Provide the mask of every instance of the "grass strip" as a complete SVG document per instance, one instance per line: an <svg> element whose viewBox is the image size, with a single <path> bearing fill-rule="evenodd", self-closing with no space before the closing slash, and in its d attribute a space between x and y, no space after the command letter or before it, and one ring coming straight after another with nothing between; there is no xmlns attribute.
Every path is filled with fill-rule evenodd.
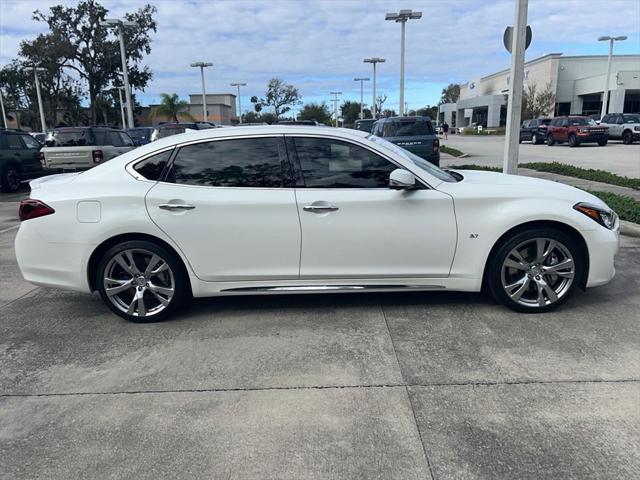
<svg viewBox="0 0 640 480"><path fill-rule="evenodd" d="M640 178L631 178L615 174L604 170L594 169L587 169L570 165L563 164L558 162L532 162L520 164L519 167L532 169L545 172L569 176L582 179L594 181L640 190Z"/></svg>
<svg viewBox="0 0 640 480"><path fill-rule="evenodd" d="M604 201L611 208L617 213L621 220L623 220L635 223L640 224L640 202L630 197L614 193L589 190L585 190Z"/></svg>
<svg viewBox="0 0 640 480"><path fill-rule="evenodd" d="M454 148L445 146L446 145L442 145L441 147L440 145L440 151L447 154L451 155L455 157L460 157L464 155L464 152Z"/></svg>

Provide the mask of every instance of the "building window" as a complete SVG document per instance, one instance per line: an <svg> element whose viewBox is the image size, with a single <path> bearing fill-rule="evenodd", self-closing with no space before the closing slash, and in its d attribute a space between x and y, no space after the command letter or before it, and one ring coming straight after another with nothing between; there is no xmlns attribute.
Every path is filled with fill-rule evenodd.
<svg viewBox="0 0 640 480"><path fill-rule="evenodd" d="M570 113L571 103L569 102L561 102L555 104L554 116L560 116L569 115Z"/></svg>

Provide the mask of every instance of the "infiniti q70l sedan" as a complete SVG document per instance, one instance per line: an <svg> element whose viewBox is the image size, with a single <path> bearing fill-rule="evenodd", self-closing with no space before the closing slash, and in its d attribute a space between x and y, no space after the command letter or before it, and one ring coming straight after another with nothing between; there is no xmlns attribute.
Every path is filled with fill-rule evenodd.
<svg viewBox="0 0 640 480"><path fill-rule="evenodd" d="M21 225L16 238L16 254L23 277L34 284L87 292L98 291L109 309L127 320L142 322L166 319L191 297L227 295L424 290L488 291L504 305L521 312L545 312L565 302L576 289L603 285L614 277L614 257L618 248L618 217L602 200L576 188L537 179L480 171L446 171L383 139L357 130L295 126L257 126L197 131L168 137L121 155L86 172L51 176L31 181L31 197L20 204Z"/></svg>

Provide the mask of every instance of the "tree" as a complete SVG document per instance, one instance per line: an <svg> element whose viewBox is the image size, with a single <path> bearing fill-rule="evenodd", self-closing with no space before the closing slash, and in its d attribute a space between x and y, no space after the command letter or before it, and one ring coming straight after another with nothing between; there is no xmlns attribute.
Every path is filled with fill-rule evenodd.
<svg viewBox="0 0 640 480"><path fill-rule="evenodd" d="M441 94L440 104L451 103L456 103L460 96L460 85L452 83L442 90L442 96Z"/></svg>
<svg viewBox="0 0 640 480"><path fill-rule="evenodd" d="M428 116L433 120L437 119L438 111L438 107L436 106L431 106L427 105L427 106L417 109L415 114L419 116Z"/></svg>
<svg viewBox="0 0 640 480"><path fill-rule="evenodd" d="M297 118L300 120L311 120L316 121L321 124L325 124L326 122L331 120L331 114L329 108L325 102L319 103L308 103L303 106Z"/></svg>
<svg viewBox="0 0 640 480"><path fill-rule="evenodd" d="M161 95L162 100L160 104L154 108L151 114L151 118L155 118L159 116L167 117L174 122L178 122L178 116L182 116L190 119L194 118L189 113L189 102L182 100L181 101L176 93L171 94L163 93Z"/></svg>
<svg viewBox="0 0 640 480"><path fill-rule="evenodd" d="M378 114L379 117L380 115L383 110L383 106L387 99L387 95L383 94L377 96L376 101L376 111Z"/></svg>
<svg viewBox="0 0 640 480"><path fill-rule="evenodd" d="M393 117L397 116L397 112L395 110L391 109L386 109L381 112L381 115L384 117L390 118L388 117Z"/></svg>
<svg viewBox="0 0 640 480"><path fill-rule="evenodd" d="M286 84L284 80L277 78L272 78L268 83L264 99L256 96L251 97L251 102L254 103L254 108L256 112L260 112L265 106L274 108L276 122L281 115L289 111L293 106L301 103L301 97L297 88L290 84Z"/></svg>
<svg viewBox="0 0 640 480"><path fill-rule="evenodd" d="M346 101L340 107L344 125L353 125L356 120L360 118L360 102ZM371 116L371 112L366 108L364 111L364 117L366 118Z"/></svg>
<svg viewBox="0 0 640 480"><path fill-rule="evenodd" d="M61 67L74 70L88 85L91 119L94 123L97 117L96 104L99 95L109 84L122 85L119 41L101 24L109 11L95 0L81 0L74 8L61 5L51 7L48 14L36 9L33 19L47 23L53 36L67 43L64 47L66 61ZM124 33L130 85L132 89L144 89L153 75L147 66L140 66L139 62L151 51L150 31L156 32L156 23L152 16L156 13L156 7L147 4L134 12L124 14L124 20L134 22L137 26L124 28Z"/></svg>
<svg viewBox="0 0 640 480"><path fill-rule="evenodd" d="M555 95L550 81L545 87L545 89L539 92L535 84L528 84L523 91L522 104L522 120L548 116L552 114L555 106Z"/></svg>

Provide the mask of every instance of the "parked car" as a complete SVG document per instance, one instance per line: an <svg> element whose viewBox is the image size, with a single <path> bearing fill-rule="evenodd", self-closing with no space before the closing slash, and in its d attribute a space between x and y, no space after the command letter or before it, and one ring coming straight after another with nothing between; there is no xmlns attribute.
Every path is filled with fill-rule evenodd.
<svg viewBox="0 0 640 480"><path fill-rule="evenodd" d="M576 289L606 284L613 277L619 225L616 214L602 201L588 192L562 184L528 177L476 171L444 171L412 153L380 137L351 129L271 126L191 132L153 142L88 171L33 180L30 198L20 204L21 223L14 246L22 276L32 283L89 293L97 290L109 309L126 319L141 322L166 319L189 297L249 294L458 290L476 292L485 285L500 302L520 312L545 312L565 302Z"/></svg>
<svg viewBox="0 0 640 480"><path fill-rule="evenodd" d="M284 120L280 121L274 123L277 125L299 125L314 126L318 126L318 122L313 120Z"/></svg>
<svg viewBox="0 0 640 480"><path fill-rule="evenodd" d="M354 122L354 128L357 130L363 131L369 133L371 133L374 124L377 120L372 118L370 119L359 119Z"/></svg>
<svg viewBox="0 0 640 480"><path fill-rule="evenodd" d="M30 135L28 133L16 130L0 128L0 188L2 192L15 192L19 189L23 180L37 177L43 174L43 169L39 159L39 153L42 145Z"/></svg>
<svg viewBox="0 0 640 480"><path fill-rule="evenodd" d="M608 127L609 135L609 139L621 139L624 144L630 144L636 140L640 140L640 115L634 114L612 113L604 116L600 122L600 125Z"/></svg>
<svg viewBox="0 0 640 480"><path fill-rule="evenodd" d="M46 132L29 132L29 136L30 135L37 140L40 144L44 144L47 134Z"/></svg>
<svg viewBox="0 0 640 480"><path fill-rule="evenodd" d="M551 121L551 118L538 118L524 121L520 130L520 142L525 141L530 141L534 144L542 143L546 140L547 128Z"/></svg>
<svg viewBox="0 0 640 480"><path fill-rule="evenodd" d="M412 117L396 117L382 118L375 122L372 131L373 134L399 146L413 153L439 167L440 159L439 140L432 126L430 117L426 116L414 116Z"/></svg>
<svg viewBox="0 0 640 480"><path fill-rule="evenodd" d="M153 132L154 128L152 127L137 127L133 128L128 128L125 130L131 138L136 146L140 146L145 145L151 141L151 136Z"/></svg>
<svg viewBox="0 0 640 480"><path fill-rule="evenodd" d="M125 131L106 127L60 127L49 133L45 142L45 147L40 150L40 160L45 168L77 171L91 168L98 164L109 160L135 148L134 142Z"/></svg>
<svg viewBox="0 0 640 480"><path fill-rule="evenodd" d="M151 140L152 142L166 137L179 134L184 133L188 130L202 130L215 128L214 124L207 122L181 122L179 123L166 123L158 125L155 127L151 135Z"/></svg>
<svg viewBox="0 0 640 480"><path fill-rule="evenodd" d="M606 146L608 139L608 131L607 127L598 125L592 118L583 116L561 116L553 119L548 126L547 131L547 145L552 146L556 143L562 143L567 142L570 147L576 147L583 143L597 143L601 146Z"/></svg>

